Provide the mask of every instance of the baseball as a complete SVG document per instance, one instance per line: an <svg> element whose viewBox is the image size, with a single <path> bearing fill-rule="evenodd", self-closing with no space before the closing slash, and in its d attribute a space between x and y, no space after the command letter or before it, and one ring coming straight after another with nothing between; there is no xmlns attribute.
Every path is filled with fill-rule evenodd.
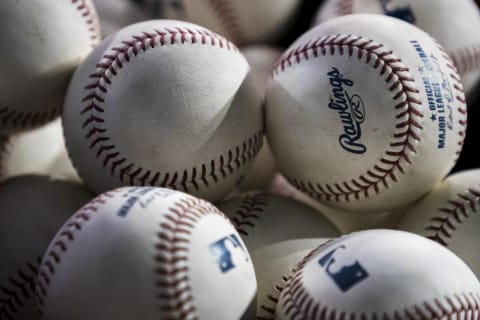
<svg viewBox="0 0 480 320"><path fill-rule="evenodd" d="M97 11L101 27L102 35L107 36L115 32L128 25L152 18L151 15L147 15L130 0L92 0Z"/></svg>
<svg viewBox="0 0 480 320"><path fill-rule="evenodd" d="M254 311L256 288L255 274L249 254L239 235L226 217L216 207L205 201L177 191L152 187L124 187L101 195L76 212L64 225L51 242L42 261L36 286L36 299L41 319L57 320L112 319L233 319L251 319L248 312Z"/></svg>
<svg viewBox="0 0 480 320"><path fill-rule="evenodd" d="M263 0L261 1L253 0L145 0L143 5L147 12L154 12L160 18L183 20L198 24L208 28L224 36L239 45L244 45L250 43L270 42L275 41L285 33L291 25L301 4L301 0Z"/></svg>
<svg viewBox="0 0 480 320"><path fill-rule="evenodd" d="M367 229L395 229L406 211L404 207L398 209L379 212L359 214L355 212L330 207L300 191L291 185L282 175L277 173L271 181L268 190L273 193L281 195L285 197L294 199L314 209L326 217L344 234Z"/></svg>
<svg viewBox="0 0 480 320"><path fill-rule="evenodd" d="M267 89L266 100L266 124L267 136L281 173L299 190L331 206L358 212L381 212L405 206L425 194L451 170L460 152L466 131L466 108L463 90L454 66L441 47L427 34L416 27L403 21L380 15L359 15L342 16L326 22L305 33L286 51L280 60Z"/></svg>
<svg viewBox="0 0 480 320"><path fill-rule="evenodd" d="M58 180L54 181L45 176L25 175L10 179L0 184L0 232L1 236L0 247L0 319L31 320L35 317L34 288L35 280L43 253L56 232L71 215L82 206L93 198L93 194L88 191L84 185Z"/></svg>
<svg viewBox="0 0 480 320"><path fill-rule="evenodd" d="M467 97L476 95L474 88L480 77L480 33L471 31L480 29L480 12L473 0L424 0L420 1L416 0L326 0L318 12L314 24L318 24L335 17L348 14L361 13L370 13L381 14L397 18L413 24L427 32L439 41L452 59L461 77Z"/></svg>
<svg viewBox="0 0 480 320"><path fill-rule="evenodd" d="M281 52L279 48L268 46L249 46L242 49L242 52L250 65L252 70L251 75L254 86L263 97L265 95L266 87L276 60L281 56ZM267 141L265 137L261 148L251 167L244 177L240 181L238 185L238 189L245 191L265 189L274 175L276 171L275 161ZM265 106L262 103L262 108Z"/></svg>
<svg viewBox="0 0 480 320"><path fill-rule="evenodd" d="M479 242L480 214L479 202L480 196L480 169L475 169L456 173L448 177L440 183L426 196L412 206L406 213L405 217L400 221L399 228L403 230L413 232L424 236L445 246L454 252L466 262L476 275L480 277L480 256L477 246Z"/></svg>
<svg viewBox="0 0 480 320"><path fill-rule="evenodd" d="M230 192L241 177L245 174L262 144L263 132L261 103L263 99L254 88L249 73L249 66L244 57L232 43L202 27L184 22L169 20L154 20L131 25L106 38L102 42L76 71L67 92L63 116L67 149L74 165L83 181L98 193L125 185L152 185L177 189L213 201L219 200Z"/></svg>
<svg viewBox="0 0 480 320"><path fill-rule="evenodd" d="M326 218L319 212L295 200L273 194L265 193L257 193L255 194L248 194L231 198L218 204L219 209L227 215L230 219L245 242L250 252L274 243L290 240L306 238L331 238L338 237L340 234L337 228Z"/></svg>
<svg viewBox="0 0 480 320"><path fill-rule="evenodd" d="M50 167L58 156L65 151L65 144L62 131L62 127L60 119L26 132L20 132L7 137L0 138L0 180L4 180L10 177L25 174L43 174L48 175L50 172Z"/></svg>
<svg viewBox="0 0 480 320"><path fill-rule="evenodd" d="M332 241L316 250L299 263L287 281L286 285L281 292L276 308L275 320L309 319L449 319L477 319L480 311L480 282L464 262L449 250L434 242L417 235L401 231L387 230L369 230L355 233Z"/></svg>
<svg viewBox="0 0 480 320"><path fill-rule="evenodd" d="M52 1L48 0L1 0L0 5L0 18L2 25L0 32L0 40L2 44L2 58L0 62L0 67L2 71L0 75L0 133L5 134L21 131L40 126L59 116L61 112L65 92L71 76L75 69L85 57L100 40L100 34L96 12L91 0Z"/></svg>
<svg viewBox="0 0 480 320"><path fill-rule="evenodd" d="M274 319L275 307L281 291L285 285L289 274L295 270L295 266L307 255L319 246L332 240L327 238L311 238L309 239L300 239L278 242L261 248L251 252L251 256L254 263L258 286L257 303L257 319Z"/></svg>

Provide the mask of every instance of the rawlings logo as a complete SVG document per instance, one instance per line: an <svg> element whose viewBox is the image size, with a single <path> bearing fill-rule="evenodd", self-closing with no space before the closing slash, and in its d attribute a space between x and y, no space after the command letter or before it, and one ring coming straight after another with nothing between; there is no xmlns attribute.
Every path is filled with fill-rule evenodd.
<svg viewBox="0 0 480 320"><path fill-rule="evenodd" d="M343 125L344 133L340 135L339 142L342 148L349 152L356 154L362 154L366 152L367 147L358 141L361 139L361 125L364 121L365 117L365 109L362 99L357 95L350 96L343 86L353 87L354 81L344 78L337 68L333 67L331 71L326 74L329 76L329 81L332 87L332 92L328 106L330 109L335 110L339 113L341 121Z"/></svg>

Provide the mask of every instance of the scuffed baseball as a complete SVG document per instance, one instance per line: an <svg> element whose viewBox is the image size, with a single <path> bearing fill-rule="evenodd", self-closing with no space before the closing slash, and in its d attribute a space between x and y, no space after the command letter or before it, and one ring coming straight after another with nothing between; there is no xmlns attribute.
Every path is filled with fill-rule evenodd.
<svg viewBox="0 0 480 320"><path fill-rule="evenodd" d="M170 20L152 20L129 26L106 38L76 71L68 89L63 116L66 142L70 157L81 178L98 193L124 185L152 185L177 189L213 201L218 201L230 192L238 181L247 171L261 146L263 137L262 114L260 106L262 98L254 88L249 73L249 66L244 57L232 43L204 28L190 23Z"/></svg>
<svg viewBox="0 0 480 320"><path fill-rule="evenodd" d="M401 19L413 24L427 32L439 41L451 57L461 76L463 85L469 101L478 95L474 89L480 78L480 33L471 31L480 29L480 12L473 0L424 0L420 1L416 0L326 0L318 10L313 24L316 25L332 18L348 14L365 13L381 14Z"/></svg>
<svg viewBox="0 0 480 320"><path fill-rule="evenodd" d="M266 89L275 62L280 56L282 52L278 48L270 46L263 46L258 45L245 47L241 50L251 67L251 75L254 86L259 92L264 97ZM276 165L271 150L265 137L264 138L263 144L246 176L241 179L238 185L238 189L245 191L265 189L276 172ZM262 108L265 106L262 103Z"/></svg>
<svg viewBox="0 0 480 320"><path fill-rule="evenodd" d="M42 256L57 231L73 213L86 203L91 200L94 196L84 185L60 180L50 180L48 176L26 175L10 179L0 184L0 254L1 258L0 269L0 319L31 320L35 317L33 296L36 278Z"/></svg>
<svg viewBox="0 0 480 320"><path fill-rule="evenodd" d="M63 226L52 241L43 258L36 287L36 299L40 318L52 320L69 319L74 320L121 319L202 319L217 320L252 319L255 309L256 280L251 258L240 236L226 217L210 203L178 191L152 187L124 187L101 195L76 212Z"/></svg>
<svg viewBox="0 0 480 320"><path fill-rule="evenodd" d="M376 319L444 319L454 317L458 319L477 319L480 307L480 282L464 262L451 251L432 241L411 233L392 230L369 230L355 233L332 241L309 254L296 268L289 278L281 293L276 309L275 320L310 319L351 319L355 318Z"/></svg>
<svg viewBox="0 0 480 320"><path fill-rule="evenodd" d="M203 26L212 30L224 36L239 45L258 43L270 43L279 39L288 29L292 24L299 10L301 2L300 0L264 0L260 1L254 0L147 0L143 2L143 8L149 12L154 12L157 17L161 18L181 20L192 22Z"/></svg>
<svg viewBox="0 0 480 320"><path fill-rule="evenodd" d="M10 177L25 174L36 174L49 175L51 167L55 160L62 152L66 152L62 129L62 125L60 119L59 119L30 131L14 134L0 139L0 179L4 180Z"/></svg>
<svg viewBox="0 0 480 320"><path fill-rule="evenodd" d="M298 189L331 206L358 212L381 212L406 206L427 193L438 182L442 180L454 165L462 148L466 127L466 105L461 83L449 58L440 46L427 34L418 28L401 20L379 15L347 15L330 20L305 33L286 51L280 60L267 89L266 106L266 129L269 142L281 173Z"/></svg>
<svg viewBox="0 0 480 320"><path fill-rule="evenodd" d="M436 185L434 189L426 196L413 205L407 212L399 224L400 229L422 235L447 247L465 261L478 277L480 277L480 255L477 247L480 242L480 210L479 206L480 192L480 169L475 169L455 173Z"/></svg>
<svg viewBox="0 0 480 320"><path fill-rule="evenodd" d="M0 4L0 19L2 23L0 30L0 40L2 44L2 56L0 63L0 134L8 134L21 131L40 126L52 120L60 115L67 85L75 69L92 49L100 41L100 34L96 12L91 0L52 1L48 0L2 0Z"/></svg>

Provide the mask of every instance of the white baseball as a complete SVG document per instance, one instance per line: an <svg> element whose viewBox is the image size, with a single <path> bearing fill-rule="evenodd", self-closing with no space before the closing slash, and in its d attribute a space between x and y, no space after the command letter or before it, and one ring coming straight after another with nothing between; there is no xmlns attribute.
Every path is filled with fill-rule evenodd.
<svg viewBox="0 0 480 320"><path fill-rule="evenodd" d="M21 131L42 125L60 115L67 85L75 69L85 57L100 40L100 34L96 12L91 0L52 1L48 0L1 0L0 5L0 18L3 26L0 30L0 40L2 44L2 57L0 63L1 72L0 77L0 133L4 134Z"/></svg>
<svg viewBox="0 0 480 320"><path fill-rule="evenodd" d="M199 319L218 320L250 319L255 309L256 280L252 263L247 249L231 223L217 208L205 201L177 191L152 187L124 187L101 195L76 212L63 226L52 241L43 258L36 288L36 299L40 318L49 320L120 319Z"/></svg>
<svg viewBox="0 0 480 320"><path fill-rule="evenodd" d="M465 261L478 277L480 277L480 255L477 246L480 241L480 208L479 204L480 194L480 169L474 169L453 174L440 183L426 196L412 206L406 213L405 217L400 221L399 228L403 230L413 232L422 235L443 245L450 249Z"/></svg>
<svg viewBox="0 0 480 320"><path fill-rule="evenodd" d="M471 31L480 29L480 12L473 0L424 0L420 1L416 0L326 0L319 9L313 24L319 24L329 19L347 14L362 13L384 14L404 20L413 24L427 32L439 41L451 57L461 76L467 97L476 97L475 86L480 78L480 33Z"/></svg>
<svg viewBox="0 0 480 320"><path fill-rule="evenodd" d="M281 52L279 48L268 46L253 45L243 48L242 52L249 63L252 69L251 73L254 86L262 96L264 96L269 79L276 60L281 56ZM275 160L265 137L264 138L263 144L246 176L242 178L238 185L239 189L245 191L265 189L274 175L276 170ZM262 108L265 106L262 103Z"/></svg>
<svg viewBox="0 0 480 320"><path fill-rule="evenodd" d="M3 180L10 177L25 174L43 174L48 175L50 172L50 167L58 156L65 151L65 142L63 136L61 121L57 120L26 132L20 132L1 139L0 145L0 179Z"/></svg>
<svg viewBox="0 0 480 320"><path fill-rule="evenodd" d="M311 319L452 319L477 320L480 313L480 282L464 262L449 250L434 242L417 235L401 231L389 230L369 230L355 233L332 241L316 250L302 261L291 275L281 293L276 309L275 320Z"/></svg>
<svg viewBox="0 0 480 320"><path fill-rule="evenodd" d="M74 165L82 179L95 191L101 192L123 185L152 185L178 189L214 201L219 200L231 191L236 183L248 169L261 145L263 136L261 103L262 98L252 86L248 64L243 56L233 44L204 28L190 23L168 20L153 20L129 26L106 38L77 70L68 89L63 116L67 149Z"/></svg>
<svg viewBox="0 0 480 320"><path fill-rule="evenodd" d="M268 189L270 192L281 195L285 197L292 198L316 210L327 218L344 234L362 230L383 228L388 229L395 229L405 213L405 208L372 213L366 213L359 215L358 213L342 209L333 208L311 197L292 186L282 175L277 173L272 180Z"/></svg>
<svg viewBox="0 0 480 320"><path fill-rule="evenodd" d="M130 0L92 0L96 8L101 26L102 35L107 36L128 25L152 18L151 14L147 14L139 8Z"/></svg>
<svg viewBox="0 0 480 320"><path fill-rule="evenodd" d="M244 45L248 43L259 43L272 42L278 40L288 29L292 24L299 10L301 4L301 0L284 0L280 1L276 0L222 0L146 0L144 5L146 10L155 12L158 17L162 18L183 20L199 24L212 30L224 36L239 45Z"/></svg>
<svg viewBox="0 0 480 320"><path fill-rule="evenodd" d="M84 185L75 183L57 180L53 181L46 176L25 175L11 179L0 184L0 232L1 236L0 247L0 319L6 319L27 320L34 319L34 287L35 281L42 256L52 238L58 230L73 213L94 197Z"/></svg>
<svg viewBox="0 0 480 320"><path fill-rule="evenodd" d="M227 215L230 219L239 233L240 233L250 252L277 242L306 238L333 238L340 235L338 229L326 218L322 214L298 201L278 195L267 193L258 193L254 194L248 194L229 199L218 204L219 209Z"/></svg>
<svg viewBox="0 0 480 320"><path fill-rule="evenodd" d="M362 212L384 211L407 205L426 193L450 171L459 155L464 139L466 123L466 106L462 87L451 61L438 44L418 28L400 20L380 15L359 15L342 16L326 22L305 33L286 52L280 60L267 90L266 105L266 127L268 139L281 173L298 189L319 200L335 207Z"/></svg>
<svg viewBox="0 0 480 320"><path fill-rule="evenodd" d="M275 309L276 304L281 291L286 283L289 274L295 270L295 266L309 253L320 245L332 240L324 238L301 239L278 242L261 248L251 252L251 256L254 263L258 286L257 303L257 319L274 319Z"/></svg>

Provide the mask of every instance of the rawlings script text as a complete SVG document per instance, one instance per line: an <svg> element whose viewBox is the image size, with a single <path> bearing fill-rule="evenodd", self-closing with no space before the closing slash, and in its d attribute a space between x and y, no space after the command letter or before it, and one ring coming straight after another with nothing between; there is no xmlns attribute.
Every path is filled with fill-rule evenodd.
<svg viewBox="0 0 480 320"><path fill-rule="evenodd" d="M364 154L368 148L359 141L361 138L361 123L363 123L365 119L365 111L362 99L357 95L350 96L344 87L349 87L353 86L354 82L348 79L344 79L337 68L333 67L331 71L326 74L329 76L329 81L332 87L332 92L328 106L329 108L338 112L342 123L344 132L339 137L339 142L342 148L349 152L356 154Z"/></svg>

